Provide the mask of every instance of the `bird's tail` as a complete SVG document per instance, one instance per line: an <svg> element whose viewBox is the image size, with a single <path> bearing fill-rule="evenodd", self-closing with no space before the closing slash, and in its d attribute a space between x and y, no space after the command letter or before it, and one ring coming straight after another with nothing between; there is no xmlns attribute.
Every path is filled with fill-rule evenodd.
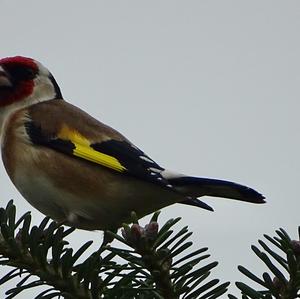
<svg viewBox="0 0 300 299"><path fill-rule="evenodd" d="M222 180L205 178L201 178L185 176L180 177L175 177L168 180L174 187L178 191L191 198L181 203L198 206L203 207L201 202L196 198L206 195L206 196L210 196L226 198L247 202L254 203L258 204L265 203L263 195L253 189L246 186L231 182Z"/></svg>

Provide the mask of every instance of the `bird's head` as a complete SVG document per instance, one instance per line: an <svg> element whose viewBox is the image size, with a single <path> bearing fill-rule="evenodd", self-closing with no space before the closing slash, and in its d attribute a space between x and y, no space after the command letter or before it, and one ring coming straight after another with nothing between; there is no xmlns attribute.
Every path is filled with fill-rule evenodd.
<svg viewBox="0 0 300 299"><path fill-rule="evenodd" d="M62 98L60 90L52 74L40 63L30 58L19 56L11 57L0 59L0 110L3 108L26 107L39 102L58 98Z"/></svg>

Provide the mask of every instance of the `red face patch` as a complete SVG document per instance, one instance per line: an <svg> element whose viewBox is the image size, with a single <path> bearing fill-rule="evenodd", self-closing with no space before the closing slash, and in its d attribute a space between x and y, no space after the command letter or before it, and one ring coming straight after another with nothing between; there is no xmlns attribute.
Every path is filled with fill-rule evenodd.
<svg viewBox="0 0 300 299"><path fill-rule="evenodd" d="M33 91L34 87L34 82L33 80L38 72L38 67L36 63L33 59L20 56L14 56L16 57L11 57L0 59L0 65L4 70L7 75L7 78L11 81L12 85L11 87L4 86L0 87L0 107L6 106L18 101L21 101L31 95Z"/></svg>
<svg viewBox="0 0 300 299"><path fill-rule="evenodd" d="M2 91L0 87L0 107L8 106L9 105L15 102L21 101L29 96L33 91L34 86L34 82L33 81L29 81L27 82L23 82L18 85L15 89L9 90L7 89Z"/></svg>
<svg viewBox="0 0 300 299"><path fill-rule="evenodd" d="M12 57L8 57L0 59L0 65L21 65L19 66L24 65L22 66L30 68L36 70L37 70L37 66L35 62L32 58L29 58L21 56L16 56Z"/></svg>

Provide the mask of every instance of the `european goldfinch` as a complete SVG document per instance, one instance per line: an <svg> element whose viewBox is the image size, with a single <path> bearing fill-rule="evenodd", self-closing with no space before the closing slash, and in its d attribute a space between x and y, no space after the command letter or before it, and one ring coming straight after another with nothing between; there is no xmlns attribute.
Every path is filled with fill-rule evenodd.
<svg viewBox="0 0 300 299"><path fill-rule="evenodd" d="M253 189L231 182L213 179L192 177L167 171L156 163L117 131L98 121L83 111L64 100L59 87L52 74L40 63L30 58L18 56L0 59L0 115L2 159L7 172L13 183L26 200L41 212L55 220L79 228L89 230L115 230L130 219L130 211L136 211L138 218L174 203L180 203L213 210L198 198L205 195L228 198L255 203L264 203L264 197Z"/></svg>

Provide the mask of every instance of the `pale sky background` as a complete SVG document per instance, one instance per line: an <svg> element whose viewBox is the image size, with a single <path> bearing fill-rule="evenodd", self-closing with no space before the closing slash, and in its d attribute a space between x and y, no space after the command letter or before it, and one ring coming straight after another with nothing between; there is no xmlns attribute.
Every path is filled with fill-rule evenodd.
<svg viewBox="0 0 300 299"><path fill-rule="evenodd" d="M0 26L1 38L0 57L20 55L32 57L40 61L51 70L59 83L65 98L121 132L164 167L188 174L226 179L246 184L258 190L266 196L268 204L258 206L220 199L205 198L215 209L214 213L188 206L176 205L163 209L160 224L169 218L181 216L180 226L188 225L193 234L194 248L208 246L212 255L211 261L216 260L221 263L212 275L224 281L248 280L237 271L237 265L243 264L260 275L265 269L250 249L264 233L274 235L274 230L283 227L295 238L299 223L299 200L300 144L299 140L300 86L300 1L255 0L249 1L154 1L70 1L32 1L0 0ZM34 223L38 224L43 217L22 198L13 186L1 164L0 171L1 193L1 206L5 206L8 200L14 198L20 215L31 209ZM101 233L78 231L73 234L71 242L76 247L93 238L98 246L101 241ZM16 298L33 298L34 292L27 292ZM4 298L6 287L0 289L0 298ZM239 294L232 283L231 293ZM5 273L4 268L0 268L0 277Z"/></svg>

